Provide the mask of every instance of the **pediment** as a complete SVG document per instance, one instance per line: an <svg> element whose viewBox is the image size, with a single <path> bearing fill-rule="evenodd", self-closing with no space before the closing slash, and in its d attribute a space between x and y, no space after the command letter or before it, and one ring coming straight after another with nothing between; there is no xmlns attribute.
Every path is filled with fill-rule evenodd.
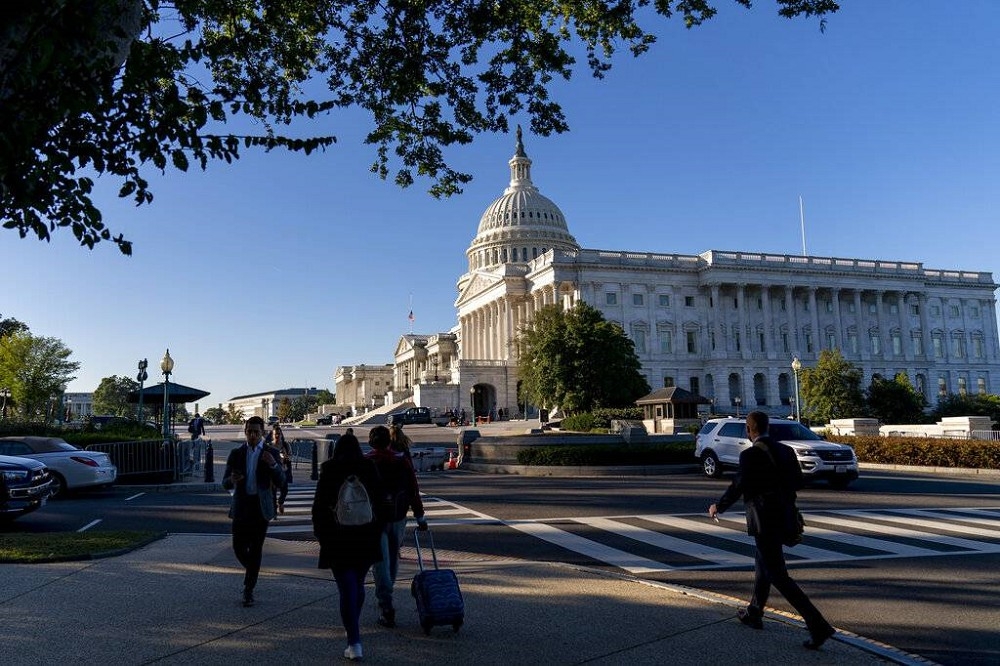
<svg viewBox="0 0 1000 666"><path fill-rule="evenodd" d="M426 346L427 340L427 336L411 334L401 336L397 344L394 353L394 359L402 355L413 352L416 347L422 346Z"/></svg>
<svg viewBox="0 0 1000 666"><path fill-rule="evenodd" d="M457 302L463 302L468 299L483 292L504 281L502 277L489 273L476 272L460 294Z"/></svg>

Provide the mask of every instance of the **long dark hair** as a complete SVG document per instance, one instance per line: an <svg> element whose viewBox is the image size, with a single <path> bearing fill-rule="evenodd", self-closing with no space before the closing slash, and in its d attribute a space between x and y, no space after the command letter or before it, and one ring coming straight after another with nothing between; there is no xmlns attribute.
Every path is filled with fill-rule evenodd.
<svg viewBox="0 0 1000 666"><path fill-rule="evenodd" d="M338 463L362 461L364 457L358 439L352 434L347 433L340 437L336 443L332 459Z"/></svg>

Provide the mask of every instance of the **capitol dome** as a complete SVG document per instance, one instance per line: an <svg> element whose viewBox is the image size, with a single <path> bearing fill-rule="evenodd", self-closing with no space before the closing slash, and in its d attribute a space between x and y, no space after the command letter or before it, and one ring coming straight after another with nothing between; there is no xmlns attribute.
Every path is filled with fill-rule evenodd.
<svg viewBox="0 0 1000 666"><path fill-rule="evenodd" d="M565 217L556 204L540 193L530 178L531 161L524 151L521 130L518 126L515 154L509 162L511 173L510 183L502 195L489 206L481 217L477 233L468 250L469 271L510 263L525 263L552 249L575 251L580 249L574 237L569 233Z"/></svg>

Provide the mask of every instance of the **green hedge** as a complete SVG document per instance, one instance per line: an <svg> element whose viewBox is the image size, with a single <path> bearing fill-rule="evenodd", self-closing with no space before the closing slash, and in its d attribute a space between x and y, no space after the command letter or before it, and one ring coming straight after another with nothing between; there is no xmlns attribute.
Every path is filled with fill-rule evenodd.
<svg viewBox="0 0 1000 666"><path fill-rule="evenodd" d="M581 414L564 417L559 425L560 430L566 431L589 432L595 428L595 416L591 413L581 413Z"/></svg>
<svg viewBox="0 0 1000 666"><path fill-rule="evenodd" d="M62 428L60 426L35 423L6 421L0 424L0 436L33 436L58 437L80 448L85 448L89 444L157 439L162 436L158 428L137 424L131 425L125 424L106 427L99 431Z"/></svg>
<svg viewBox="0 0 1000 666"><path fill-rule="evenodd" d="M628 445L558 445L526 448L517 453L518 464L544 466L589 466L612 465L655 465L695 463L693 441L644 446Z"/></svg>
<svg viewBox="0 0 1000 666"><path fill-rule="evenodd" d="M1000 441L974 440L943 438L923 438L864 436L837 436L829 435L828 441L847 444L853 447L860 462L885 464L984 469L1000 469Z"/></svg>
<svg viewBox="0 0 1000 666"><path fill-rule="evenodd" d="M641 408L633 407L631 408L599 408L592 411L573 415L563 418L559 426L561 430L584 432L600 431L609 432L612 420L621 420L638 421L643 419L643 412Z"/></svg>

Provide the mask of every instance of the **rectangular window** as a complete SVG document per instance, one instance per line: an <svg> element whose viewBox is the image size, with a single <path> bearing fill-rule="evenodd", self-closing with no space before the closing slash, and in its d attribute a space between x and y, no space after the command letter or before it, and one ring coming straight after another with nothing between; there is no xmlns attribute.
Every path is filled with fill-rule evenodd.
<svg viewBox="0 0 1000 666"><path fill-rule="evenodd" d="M910 304L909 307L909 311L910 315L917 316L919 315L919 305L917 304Z"/></svg>
<svg viewBox="0 0 1000 666"><path fill-rule="evenodd" d="M855 355L859 354L858 341L858 335L855 333L848 333L848 345L851 353Z"/></svg>
<svg viewBox="0 0 1000 666"><path fill-rule="evenodd" d="M805 341L806 353L814 353L813 346L813 341L811 333L806 333L804 337Z"/></svg>
<svg viewBox="0 0 1000 666"><path fill-rule="evenodd" d="M922 356L924 353L923 344L923 340L921 336L915 336L913 339L913 348L915 356Z"/></svg>
<svg viewBox="0 0 1000 666"><path fill-rule="evenodd" d="M738 309L739 307L739 301L737 297L734 297L733 300L733 309Z"/></svg>
<svg viewBox="0 0 1000 666"><path fill-rule="evenodd" d="M617 294L613 292L606 292L606 305L617 305Z"/></svg>
<svg viewBox="0 0 1000 666"><path fill-rule="evenodd" d="M670 296L665 294L659 294L659 305L662 307L670 307Z"/></svg>
<svg viewBox="0 0 1000 666"><path fill-rule="evenodd" d="M965 350L964 339L956 336L953 340L953 350L955 358L965 358Z"/></svg>
<svg viewBox="0 0 1000 666"><path fill-rule="evenodd" d="M685 295L684 300L685 307L694 307L695 305L695 300L694 296L686 296Z"/></svg>
<svg viewBox="0 0 1000 666"><path fill-rule="evenodd" d="M986 382L984 378L981 377L977 379L977 390L980 395L983 395L987 393L986 386Z"/></svg>
<svg viewBox="0 0 1000 666"><path fill-rule="evenodd" d="M632 294L633 300L633 306L644 306L644 295L637 293Z"/></svg>
<svg viewBox="0 0 1000 666"><path fill-rule="evenodd" d="M668 330L665 330L660 332L660 349L661 353L669 354L673 353L672 335L672 331Z"/></svg>
<svg viewBox="0 0 1000 666"><path fill-rule="evenodd" d="M897 303L891 303L889 307L889 310L890 314L898 314L899 310L898 305Z"/></svg>
<svg viewBox="0 0 1000 666"><path fill-rule="evenodd" d="M973 318L979 318L980 314L980 310L978 306L971 306L970 309L970 316Z"/></svg>
<svg viewBox="0 0 1000 666"><path fill-rule="evenodd" d="M959 394L963 396L967 394L967 388L966 379L963 377L958 377L958 388Z"/></svg>
<svg viewBox="0 0 1000 666"><path fill-rule="evenodd" d="M848 312L851 313L855 313L856 311L855 303L856 302L852 301L848 303Z"/></svg>
<svg viewBox="0 0 1000 666"><path fill-rule="evenodd" d="M901 337L899 333L894 333L891 338L892 342L893 355L898 356L902 355L902 348Z"/></svg>
<svg viewBox="0 0 1000 666"><path fill-rule="evenodd" d="M825 303L825 309L827 313L832 313L833 311L833 302L830 300L826 300Z"/></svg>
<svg viewBox="0 0 1000 666"><path fill-rule="evenodd" d="M979 338L973 338L973 354L976 359L982 359L984 356L984 349L983 340Z"/></svg>
<svg viewBox="0 0 1000 666"><path fill-rule="evenodd" d="M688 331L686 334L686 344L687 352L691 354L697 353L697 341L696 332L692 331Z"/></svg>
<svg viewBox="0 0 1000 666"><path fill-rule="evenodd" d="M633 334L636 354L646 354L646 331L643 329L634 329Z"/></svg>
<svg viewBox="0 0 1000 666"><path fill-rule="evenodd" d="M958 317L960 313L959 308L957 305L953 305L949 306L949 313L951 317Z"/></svg>
<svg viewBox="0 0 1000 666"><path fill-rule="evenodd" d="M834 333L826 333L826 348L831 350L836 348L836 341Z"/></svg>
<svg viewBox="0 0 1000 666"><path fill-rule="evenodd" d="M757 310L759 310L759 311L763 309L763 303L762 298L757 298L756 300Z"/></svg>
<svg viewBox="0 0 1000 666"><path fill-rule="evenodd" d="M675 386L674 378L671 376L664 376L663 381L663 388L669 388Z"/></svg>
<svg viewBox="0 0 1000 666"><path fill-rule="evenodd" d="M933 352L933 356L936 358L943 358L943 343L941 338L937 336L932 338Z"/></svg>
<svg viewBox="0 0 1000 666"><path fill-rule="evenodd" d="M700 382L698 376L691 376L689 384L691 393L695 395L700 395Z"/></svg>
<svg viewBox="0 0 1000 666"><path fill-rule="evenodd" d="M947 393L947 386L946 382L944 378L938 378L938 392L940 396L945 396Z"/></svg>
<svg viewBox="0 0 1000 666"><path fill-rule="evenodd" d="M764 353L765 349L765 337L764 333L759 333L759 351Z"/></svg>
<svg viewBox="0 0 1000 666"><path fill-rule="evenodd" d="M784 298L783 298L779 300L779 308L782 312L786 311L787 306Z"/></svg>
<svg viewBox="0 0 1000 666"><path fill-rule="evenodd" d="M710 347L713 352L716 348L716 340L714 331L709 333L710 339Z"/></svg>
<svg viewBox="0 0 1000 666"><path fill-rule="evenodd" d="M734 333L735 351L741 351L741 340L739 331L735 331Z"/></svg>
<svg viewBox="0 0 1000 666"><path fill-rule="evenodd" d="M870 303L869 306L869 313L872 314L877 314L877 304L875 303Z"/></svg>
<svg viewBox="0 0 1000 666"><path fill-rule="evenodd" d="M785 353L790 353L789 337L788 333L783 332L780 337L781 337L782 348Z"/></svg>
<svg viewBox="0 0 1000 666"><path fill-rule="evenodd" d="M809 302L808 298L804 298L803 301L803 306L802 308L804 312L809 312Z"/></svg>
<svg viewBox="0 0 1000 666"><path fill-rule="evenodd" d="M880 338L878 334L872 333L870 337L871 350L873 354L880 354L881 352Z"/></svg>
<svg viewBox="0 0 1000 666"><path fill-rule="evenodd" d="M940 317L941 313L941 307L937 305L933 305L932 307L931 305L930 311L931 315L935 317Z"/></svg>

